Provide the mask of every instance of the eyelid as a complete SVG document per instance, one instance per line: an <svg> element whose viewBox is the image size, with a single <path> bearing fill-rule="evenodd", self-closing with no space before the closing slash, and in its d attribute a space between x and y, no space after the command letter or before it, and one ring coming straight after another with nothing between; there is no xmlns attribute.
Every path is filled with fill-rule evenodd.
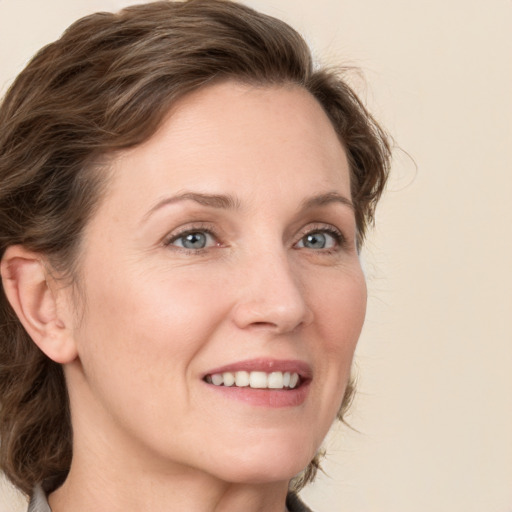
<svg viewBox="0 0 512 512"><path fill-rule="evenodd" d="M163 240L163 245L167 247L172 247L178 250L188 251L196 253L209 248L207 247L200 249L189 249L174 245L173 242L191 233L204 232L213 238L216 242L215 246L220 246L219 236L217 234L210 224L199 223L197 224L189 224L180 228L178 228L165 236Z"/></svg>
<svg viewBox="0 0 512 512"><path fill-rule="evenodd" d="M323 232L328 234L334 238L336 242L336 247L331 249L327 249L317 250L325 252L335 251L341 248L347 244L347 239L342 231L338 228L331 224L316 223L314 224L310 224L301 229L299 236L297 240L293 245L295 246L302 241L304 237L310 234L319 232Z"/></svg>
<svg viewBox="0 0 512 512"><path fill-rule="evenodd" d="M200 222L188 224L174 230L165 236L162 242L164 246L172 248L179 251L197 254L212 248L224 246L217 232L210 223ZM299 249L303 247L296 247L303 239L307 235L318 232L324 232L334 238L335 243L335 247L324 249L316 249L315 251L324 253L335 252L348 244L345 234L337 227L331 224L322 223L318 223L308 224L300 230L292 247ZM189 234L198 232L204 232L214 239L215 244L199 249L190 249L173 244L176 240Z"/></svg>

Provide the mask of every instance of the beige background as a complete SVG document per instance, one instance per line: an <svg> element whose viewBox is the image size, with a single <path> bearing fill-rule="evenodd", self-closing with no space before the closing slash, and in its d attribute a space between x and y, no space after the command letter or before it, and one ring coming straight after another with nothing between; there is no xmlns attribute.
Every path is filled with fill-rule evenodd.
<svg viewBox="0 0 512 512"><path fill-rule="evenodd" d="M358 431L338 430L327 443L330 453L326 466L327 474L303 493L307 501L317 512L512 512L512 127L512 0L385 0L253 0L246 3L284 19L302 31L323 61L361 66L369 85L357 77L353 80L379 119L388 127L403 150L396 153L393 179L378 214L378 226L364 254L370 289L369 313L358 351L359 396L349 420ZM73 19L95 10L114 10L130 2L118 0L0 0L0 87L3 91L36 48L56 37ZM22 511L19 501L5 484L0 490L0 512Z"/></svg>

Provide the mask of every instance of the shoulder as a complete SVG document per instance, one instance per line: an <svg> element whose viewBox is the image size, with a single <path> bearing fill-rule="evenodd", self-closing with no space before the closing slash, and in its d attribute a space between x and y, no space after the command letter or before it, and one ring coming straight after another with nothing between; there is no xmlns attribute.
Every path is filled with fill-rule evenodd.
<svg viewBox="0 0 512 512"><path fill-rule="evenodd" d="M306 506L300 499L297 494L293 493L289 493L287 496L286 505L289 512L314 512Z"/></svg>

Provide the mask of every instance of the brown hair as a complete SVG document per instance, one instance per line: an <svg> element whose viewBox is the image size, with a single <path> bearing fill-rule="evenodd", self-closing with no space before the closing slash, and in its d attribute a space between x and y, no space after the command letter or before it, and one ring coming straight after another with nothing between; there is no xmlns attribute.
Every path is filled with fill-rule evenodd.
<svg viewBox="0 0 512 512"><path fill-rule="evenodd" d="M386 183L391 149L386 136L339 73L313 68L310 52L302 37L285 23L244 6L222 0L191 0L184 2L161 1L127 8L117 14L99 13L81 19L68 28L59 40L43 48L17 77L0 108L0 258L8 246L18 244L46 255L53 267L73 275L81 232L98 203L107 170L99 164L116 150L135 146L148 139L157 129L172 105L184 95L213 81L231 79L252 84L296 84L308 90L324 108L345 147L350 162L352 197L355 206L359 245L363 241L368 225L373 222L375 206ZM34 485L57 476L57 484L65 478L72 459L72 435L66 386L61 366L45 356L28 337L1 289L0 300L0 468L17 487L29 495ZM316 458L295 482L297 488L312 480L319 463ZM350 384L339 414L341 420L353 389Z"/></svg>

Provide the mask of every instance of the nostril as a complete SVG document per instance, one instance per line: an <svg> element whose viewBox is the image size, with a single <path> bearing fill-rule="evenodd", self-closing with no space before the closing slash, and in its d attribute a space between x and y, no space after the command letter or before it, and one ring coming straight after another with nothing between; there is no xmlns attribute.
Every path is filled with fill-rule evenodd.
<svg viewBox="0 0 512 512"><path fill-rule="evenodd" d="M245 327L256 331L260 330L265 331L263 330L271 331L277 333L288 333L297 332L306 322L300 321L294 324L289 323L277 322L268 322L259 321L255 322L252 322Z"/></svg>

